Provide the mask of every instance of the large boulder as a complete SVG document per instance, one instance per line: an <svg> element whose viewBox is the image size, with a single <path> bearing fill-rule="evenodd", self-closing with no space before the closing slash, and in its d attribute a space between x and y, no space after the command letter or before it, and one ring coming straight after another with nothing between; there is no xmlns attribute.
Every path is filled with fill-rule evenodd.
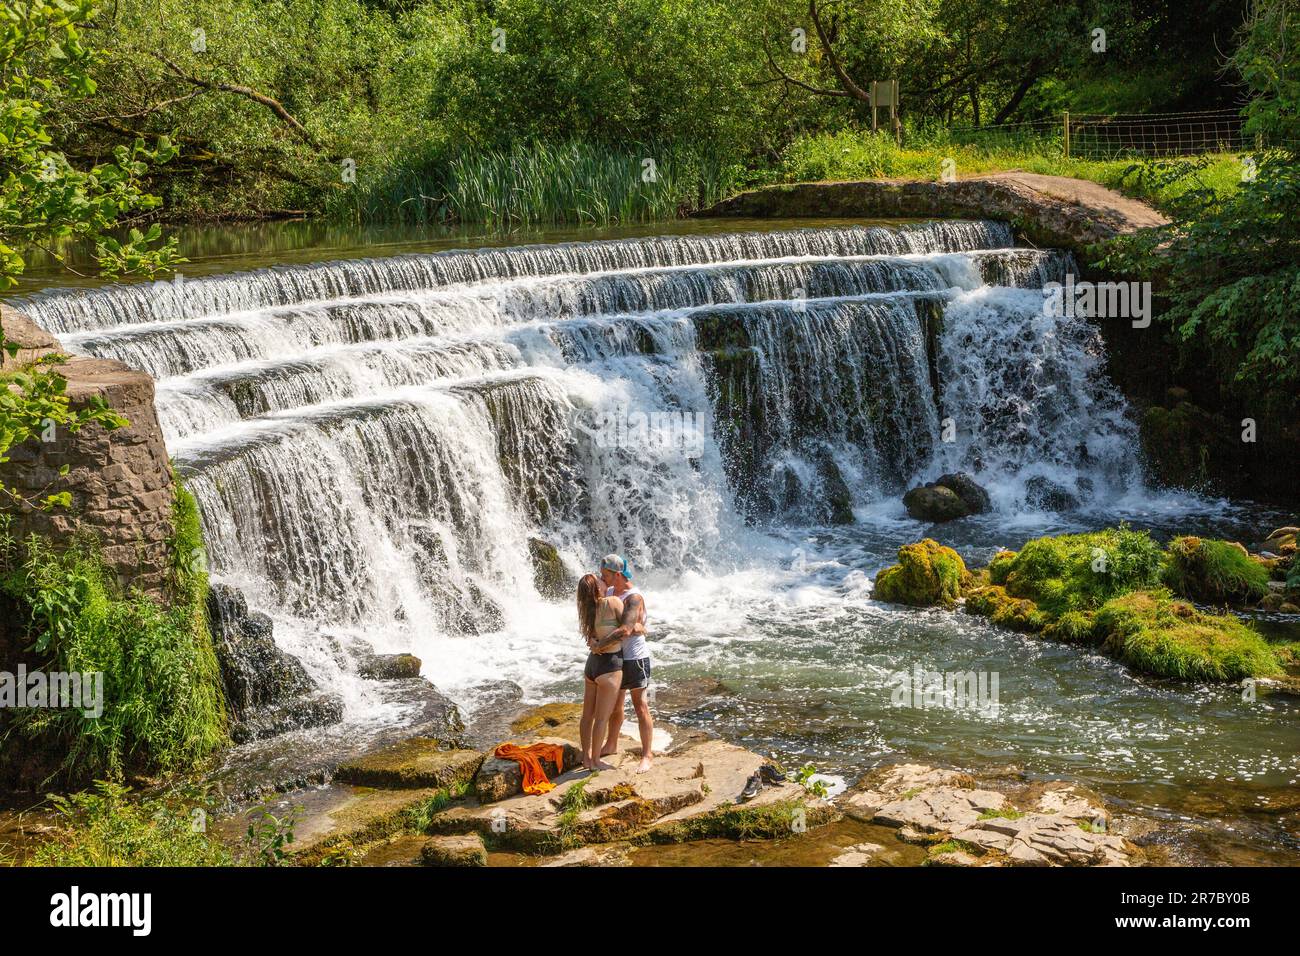
<svg viewBox="0 0 1300 956"><path fill-rule="evenodd" d="M919 520L934 522L944 522L964 517L970 514L968 507L958 494L947 487L934 485L925 485L910 490L904 495L903 502L909 515Z"/></svg>
<svg viewBox="0 0 1300 956"><path fill-rule="evenodd" d="M927 538L918 543L903 546L898 552L899 563L884 570L876 578L873 596L879 600L916 606L954 606L960 598L962 587L968 578L968 573L961 557L955 551Z"/></svg>
<svg viewBox="0 0 1300 956"><path fill-rule="evenodd" d="M490 752L483 762L474 779L474 792L479 802L483 804L495 802L522 793L522 772L518 761L499 758ZM550 759L540 761L548 779L553 780L563 773L581 764L581 754L580 749L564 739L544 736L535 742L559 745L563 748L562 765L557 767Z"/></svg>
<svg viewBox="0 0 1300 956"><path fill-rule="evenodd" d="M910 516L921 520L940 522L986 512L991 509L991 500L987 491L965 472L944 474L935 481L909 490L902 499Z"/></svg>
<svg viewBox="0 0 1300 956"><path fill-rule="evenodd" d="M414 655L407 653L401 654L370 654L362 656L357 662L358 674L364 678L374 680L397 680L419 678L422 668L422 661Z"/></svg>
<svg viewBox="0 0 1300 956"><path fill-rule="evenodd" d="M1029 507L1047 511L1059 512L1076 510L1080 504L1080 499L1066 487L1043 476L1034 476L1027 480L1024 488L1026 503Z"/></svg>

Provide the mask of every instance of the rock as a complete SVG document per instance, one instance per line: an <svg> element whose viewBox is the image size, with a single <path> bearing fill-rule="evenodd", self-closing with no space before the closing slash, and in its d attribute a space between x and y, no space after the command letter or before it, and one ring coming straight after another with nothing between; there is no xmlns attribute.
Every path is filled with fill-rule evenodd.
<svg viewBox="0 0 1300 956"><path fill-rule="evenodd" d="M658 755L650 772L637 773L638 756L625 750L609 759L615 768L594 775L579 771L553 778L557 788L540 795L515 794L495 803L454 807L437 815L430 825L433 833L480 833L490 845L554 854L586 845L629 841L682 842L718 837L756 839L796 834L839 817L837 809L789 781L768 785L748 802L738 802L747 781L765 759L742 748L698 734L690 734L669 752Z"/></svg>
<svg viewBox="0 0 1300 956"><path fill-rule="evenodd" d="M335 773L336 780L362 786L392 788L440 788L453 789L467 785L472 781L484 759L483 754L470 750L445 749L438 740L425 737L413 737L385 747L374 753L340 764Z"/></svg>
<svg viewBox="0 0 1300 956"><path fill-rule="evenodd" d="M1266 564L1253 559L1240 543L1185 536L1176 539L1169 543L1166 580L1177 593L1200 603L1220 605L1255 604L1269 594L1270 570Z"/></svg>
<svg viewBox="0 0 1300 956"><path fill-rule="evenodd" d="M541 705L533 708L516 718L511 724L511 730L517 734L530 734L544 730L548 732L565 725L576 724L582 714L582 704L558 702Z"/></svg>
<svg viewBox="0 0 1300 956"><path fill-rule="evenodd" d="M233 721L230 735L236 743L262 739L300 728L324 726L339 722L343 714L343 702L337 695L321 693L301 663L276 645L273 636L273 623L267 615L249 610L243 593L229 585L215 584L209 590L207 608L217 661L221 670L226 699Z"/></svg>
<svg viewBox="0 0 1300 956"><path fill-rule="evenodd" d="M829 456L822 459L818 464L818 474L829 523L837 525L853 524L855 520L852 508L853 502L852 494L838 465Z"/></svg>
<svg viewBox="0 0 1300 956"><path fill-rule="evenodd" d="M361 677L372 680L394 680L419 678L422 667L421 659L411 654L404 653L400 654L372 654L360 658L357 663L357 672Z"/></svg>
<svg viewBox="0 0 1300 956"><path fill-rule="evenodd" d="M975 481L972 476L964 472L941 475L933 484L936 486L948 488L959 496L971 514L985 513L991 510L991 499L987 491Z"/></svg>
<svg viewBox="0 0 1300 956"><path fill-rule="evenodd" d="M1080 502L1077 496L1062 485L1042 476L1034 476L1026 481L1024 489L1027 506L1036 509L1058 512L1076 510L1079 506Z"/></svg>
<svg viewBox="0 0 1300 956"><path fill-rule="evenodd" d="M554 546L540 538L533 537L528 540L529 551L534 570L533 579L538 592L545 599L558 601L571 599L576 589L577 580L567 569L558 551Z"/></svg>
<svg viewBox="0 0 1300 956"><path fill-rule="evenodd" d="M243 719L233 723L230 732L232 742L239 744L266 739L302 729L329 726L341 722L344 714L344 703L341 696L333 693L314 692L246 713Z"/></svg>
<svg viewBox="0 0 1300 956"><path fill-rule="evenodd" d="M487 852L482 840L477 834L435 837L427 841L421 849L421 862L427 866L456 867L478 867L487 865Z"/></svg>
<svg viewBox="0 0 1300 956"><path fill-rule="evenodd" d="M883 848L880 844L865 842L848 847L831 861L828 865L832 867L860 867L868 865Z"/></svg>
<svg viewBox="0 0 1300 956"><path fill-rule="evenodd" d="M631 865L628 847L622 843L605 846L585 846L567 852L539 864L543 867L622 867Z"/></svg>
<svg viewBox="0 0 1300 956"><path fill-rule="evenodd" d="M927 538L918 543L904 546L898 550L899 563L884 570L877 576L872 593L877 600L916 606L954 606L959 598L962 586L969 577L964 563L955 551Z"/></svg>
<svg viewBox="0 0 1300 956"><path fill-rule="evenodd" d="M904 495L903 502L909 515L919 520L934 522L942 522L965 517L971 513L968 506L956 492L947 487L930 485L911 489Z"/></svg>
<svg viewBox="0 0 1300 956"><path fill-rule="evenodd" d="M499 758L490 752L483 761L474 779L474 791L479 803L493 803L522 793L522 772L517 761ZM549 760L542 760L542 766L548 778L553 781L563 773L581 765L581 753L578 747L561 738L545 737L535 742L557 744L563 747L563 766L559 767Z"/></svg>
<svg viewBox="0 0 1300 956"><path fill-rule="evenodd" d="M1138 851L1121 837L1108 832L1110 818L1100 799L1069 783L1030 784L1004 772L994 775L988 782L1009 791L986 789L968 774L905 763L873 772L838 802L850 816L898 827L897 837L903 842L932 846L926 865L965 866L1035 865L1131 865Z"/></svg>

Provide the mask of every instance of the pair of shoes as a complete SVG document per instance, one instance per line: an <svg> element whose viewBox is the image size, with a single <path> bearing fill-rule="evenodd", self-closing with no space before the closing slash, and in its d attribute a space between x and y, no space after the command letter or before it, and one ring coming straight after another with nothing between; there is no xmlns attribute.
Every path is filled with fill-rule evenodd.
<svg viewBox="0 0 1300 956"><path fill-rule="evenodd" d="M788 782L785 775L778 766L772 763L763 763L749 778L740 798L742 802L750 800L759 794L765 785L772 786L779 786Z"/></svg>

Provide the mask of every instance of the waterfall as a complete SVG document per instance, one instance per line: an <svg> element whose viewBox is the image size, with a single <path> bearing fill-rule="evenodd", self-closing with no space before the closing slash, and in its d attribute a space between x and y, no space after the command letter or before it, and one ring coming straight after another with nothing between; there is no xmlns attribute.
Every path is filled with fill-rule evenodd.
<svg viewBox="0 0 1300 956"><path fill-rule="evenodd" d="M17 303L75 352L118 359L156 376L159 414L176 467L200 503L212 570L277 619L277 639L345 697L354 718L373 703L330 651L331 643L354 635L383 650L410 650L455 671L451 658L475 660L475 636L504 633L513 644L542 636L557 613L534 589L528 541L536 536L556 545L575 571L611 549L624 552L638 569L666 579L752 561L764 528L850 522L870 503L895 499L911 484L960 467L990 484L1000 508L1018 508L1035 478L1049 479L1081 497L1117 494L1135 481L1135 438L1121 399L1106 380L1099 336L1085 320L1046 315L1039 287L1075 268L1068 253L1013 248L1010 227L992 222L945 222L886 228L828 228L527 246L324 263L197 279L42 292Z"/></svg>

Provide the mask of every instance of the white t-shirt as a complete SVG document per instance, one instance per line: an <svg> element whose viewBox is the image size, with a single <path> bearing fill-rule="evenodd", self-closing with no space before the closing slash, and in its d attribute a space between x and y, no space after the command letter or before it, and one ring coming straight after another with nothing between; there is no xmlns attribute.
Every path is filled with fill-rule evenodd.
<svg viewBox="0 0 1300 956"><path fill-rule="evenodd" d="M631 634L622 641L620 653L625 661L632 660L648 659L650 655L644 634ZM632 587L618 595L613 588L607 588L605 596L614 596L624 598L632 594L642 594L636 587ZM648 615L646 625L648 629Z"/></svg>

